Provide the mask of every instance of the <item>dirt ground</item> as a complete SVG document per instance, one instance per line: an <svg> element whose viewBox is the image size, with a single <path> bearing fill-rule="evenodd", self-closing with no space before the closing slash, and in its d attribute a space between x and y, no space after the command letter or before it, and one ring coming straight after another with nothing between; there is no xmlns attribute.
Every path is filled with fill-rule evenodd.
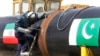
<svg viewBox="0 0 100 56"><path fill-rule="evenodd" d="M6 47L4 46L0 46L0 56L15 56L15 49L13 48Z"/></svg>
<svg viewBox="0 0 100 56"><path fill-rule="evenodd" d="M6 46L0 46L0 56L15 56L16 49L15 45L14 47ZM33 54L35 54L31 56L41 56L41 54L37 49L33 49L35 50L31 53Z"/></svg>

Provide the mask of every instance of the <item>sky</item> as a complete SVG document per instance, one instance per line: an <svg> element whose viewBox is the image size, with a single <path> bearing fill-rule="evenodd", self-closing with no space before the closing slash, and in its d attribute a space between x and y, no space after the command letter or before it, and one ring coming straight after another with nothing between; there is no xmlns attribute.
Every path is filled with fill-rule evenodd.
<svg viewBox="0 0 100 56"><path fill-rule="evenodd" d="M0 17L8 16L12 16L13 14L13 0L0 0ZM15 5L15 13L18 14L18 9L19 7L18 6L20 5L16 4ZM24 10L22 11L27 11L28 10L27 6L28 8L28 4L22 4L26 7L23 7Z"/></svg>
<svg viewBox="0 0 100 56"><path fill-rule="evenodd" d="M12 0L0 0L0 17L5 16L12 15Z"/></svg>
<svg viewBox="0 0 100 56"><path fill-rule="evenodd" d="M0 17L7 16L11 16L12 14L13 6L12 8L13 4L12 6L13 0L0 0ZM64 0L62 3L62 5L66 5L75 4L86 4L92 6L100 6L100 0ZM25 3L25 7L27 8L27 5ZM26 9L24 8L24 11L28 10ZM16 5L17 7L15 8L18 8L18 5ZM15 10L18 12L18 9Z"/></svg>

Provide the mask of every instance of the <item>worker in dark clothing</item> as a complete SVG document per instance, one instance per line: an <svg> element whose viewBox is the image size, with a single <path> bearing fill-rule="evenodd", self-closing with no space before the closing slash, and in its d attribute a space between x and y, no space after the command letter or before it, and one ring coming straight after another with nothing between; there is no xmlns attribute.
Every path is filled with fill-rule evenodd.
<svg viewBox="0 0 100 56"><path fill-rule="evenodd" d="M28 12L26 12L19 16L17 21L15 23L15 35L18 40L18 44L16 54L16 56L20 56L20 52L22 51L23 52L28 51L28 49L31 45L34 37L37 31L38 30L35 30L33 26L36 25L34 24L45 17L45 16L43 13L39 19L38 14L35 14L37 13L26 11Z"/></svg>

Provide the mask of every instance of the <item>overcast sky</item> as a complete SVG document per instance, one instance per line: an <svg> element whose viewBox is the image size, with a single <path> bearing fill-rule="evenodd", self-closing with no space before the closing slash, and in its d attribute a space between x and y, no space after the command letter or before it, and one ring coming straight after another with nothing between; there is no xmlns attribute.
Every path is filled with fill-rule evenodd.
<svg viewBox="0 0 100 56"><path fill-rule="evenodd" d="M62 4L62 5L69 4L76 4L74 3L79 4L86 4L92 6L100 6L100 0L64 0Z"/></svg>

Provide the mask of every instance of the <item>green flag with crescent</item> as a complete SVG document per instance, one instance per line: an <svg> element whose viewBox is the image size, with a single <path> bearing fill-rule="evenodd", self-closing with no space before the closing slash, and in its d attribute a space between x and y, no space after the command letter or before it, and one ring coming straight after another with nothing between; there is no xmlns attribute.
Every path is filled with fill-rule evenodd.
<svg viewBox="0 0 100 56"><path fill-rule="evenodd" d="M75 19L72 23L69 34L69 45L79 45L92 46L99 46L99 34L100 22L100 18L85 18L83 19Z"/></svg>

